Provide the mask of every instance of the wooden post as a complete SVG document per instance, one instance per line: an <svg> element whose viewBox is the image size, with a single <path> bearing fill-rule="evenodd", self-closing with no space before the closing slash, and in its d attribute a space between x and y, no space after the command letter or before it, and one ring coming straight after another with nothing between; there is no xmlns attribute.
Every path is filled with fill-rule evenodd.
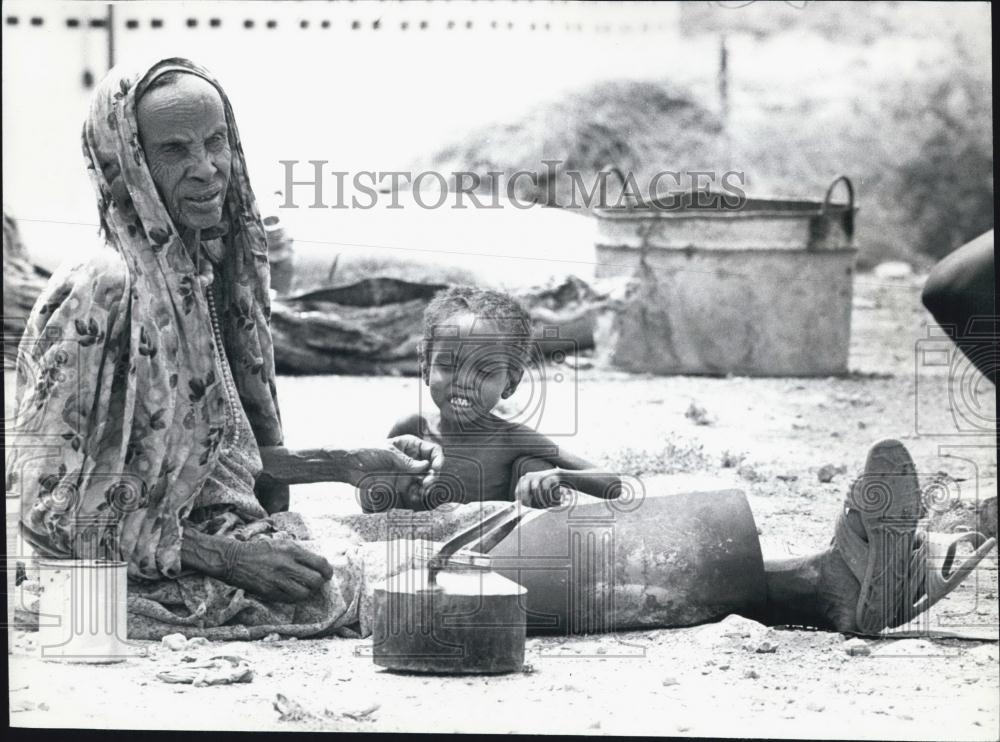
<svg viewBox="0 0 1000 742"><path fill-rule="evenodd" d="M107 24L108 56L108 68L109 70L115 65L114 25L114 21L113 4L109 3L107 7L106 26Z"/></svg>
<svg viewBox="0 0 1000 742"><path fill-rule="evenodd" d="M720 102L720 116L723 128L724 148L726 167L730 166L731 149L730 144L729 113L729 92L728 69L728 51L725 33L720 38L719 68L718 77L718 87Z"/></svg>

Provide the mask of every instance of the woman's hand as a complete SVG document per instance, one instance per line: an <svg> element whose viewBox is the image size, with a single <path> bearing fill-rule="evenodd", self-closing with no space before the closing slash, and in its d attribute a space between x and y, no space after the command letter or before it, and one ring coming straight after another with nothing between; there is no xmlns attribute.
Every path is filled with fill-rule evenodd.
<svg viewBox="0 0 1000 742"><path fill-rule="evenodd" d="M193 528L185 528L182 544L182 563L184 567L217 578L269 601L296 602L306 599L332 578L333 570L327 560L293 541L262 538L250 541L239 541L230 537L208 535Z"/></svg>
<svg viewBox="0 0 1000 742"><path fill-rule="evenodd" d="M561 503L562 472L557 467L543 470L525 473L519 479L515 487L515 499L525 506L535 508L545 508L557 506Z"/></svg>
<svg viewBox="0 0 1000 742"><path fill-rule="evenodd" d="M268 601L283 602L301 602L317 591L332 578L333 568L326 559L291 540L273 540L265 537L250 541L238 541L232 538L227 553L227 569L222 579L228 583L246 590Z"/></svg>
<svg viewBox="0 0 1000 742"><path fill-rule="evenodd" d="M361 490L361 505L365 512L379 512L393 508L420 510L424 509L422 493L436 478L445 462L441 446L412 435L402 435L389 439L389 447L382 449L362 449L355 452L359 466L359 474L353 483Z"/></svg>

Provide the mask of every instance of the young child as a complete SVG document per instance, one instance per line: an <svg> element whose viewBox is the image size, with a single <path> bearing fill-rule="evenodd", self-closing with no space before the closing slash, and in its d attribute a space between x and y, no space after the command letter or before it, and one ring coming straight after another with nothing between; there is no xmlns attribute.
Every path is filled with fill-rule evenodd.
<svg viewBox="0 0 1000 742"><path fill-rule="evenodd" d="M425 310L420 362L422 379L437 410L408 416L395 424L388 436L411 434L442 445L445 465L436 475L435 484L424 493L424 507L432 508L444 502L471 502L489 500L517 500L530 507L548 507L559 503L561 486L604 498L618 497L621 486L619 476L594 469L591 463L566 451L544 435L523 424L506 420L493 412L499 401L513 395L522 379L531 343L530 317L514 299L503 293L467 287L455 287L439 293Z"/></svg>

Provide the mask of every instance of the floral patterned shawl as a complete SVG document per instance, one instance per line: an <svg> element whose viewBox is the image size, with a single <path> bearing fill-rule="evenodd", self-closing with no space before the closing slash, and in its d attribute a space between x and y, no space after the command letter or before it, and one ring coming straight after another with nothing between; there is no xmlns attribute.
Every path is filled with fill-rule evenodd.
<svg viewBox="0 0 1000 742"><path fill-rule="evenodd" d="M249 182L237 127L226 94L208 72L185 59L167 59L141 70L112 69L95 92L83 133L83 151L96 194L107 245L98 256L63 264L33 308L18 355L16 417L7 439L8 492L22 497L22 534L42 555L76 557L97 547L99 553L129 561L129 575L151 579L174 578L181 572L181 530L199 491L217 461L226 424L224 380L216 377L210 314L195 265L156 190L137 136L136 95L158 76L174 69L199 75L217 87L223 101L233 157L223 222L217 236L202 234L204 251L222 256L213 278L225 347L239 396L260 446L282 443L270 332L269 271L265 236Z"/></svg>

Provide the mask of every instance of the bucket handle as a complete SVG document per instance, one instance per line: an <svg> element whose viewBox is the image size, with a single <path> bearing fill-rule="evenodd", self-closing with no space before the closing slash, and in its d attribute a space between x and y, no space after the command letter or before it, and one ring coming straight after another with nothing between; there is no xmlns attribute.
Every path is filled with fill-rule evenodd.
<svg viewBox="0 0 1000 742"><path fill-rule="evenodd" d="M843 183L847 189L848 199L847 207L843 217L843 225L848 238L853 238L854 228L855 194L853 185L850 179L845 175L839 175L832 182L827 190L820 209L820 216L826 216L831 205L830 200L833 193L838 184Z"/></svg>
<svg viewBox="0 0 1000 742"><path fill-rule="evenodd" d="M626 179L624 173L617 165L604 165L598 176L608 175L612 175L616 176L619 183L621 185L622 193L624 193L627 185ZM630 194L626 201L626 208L630 209L635 207L635 196Z"/></svg>

